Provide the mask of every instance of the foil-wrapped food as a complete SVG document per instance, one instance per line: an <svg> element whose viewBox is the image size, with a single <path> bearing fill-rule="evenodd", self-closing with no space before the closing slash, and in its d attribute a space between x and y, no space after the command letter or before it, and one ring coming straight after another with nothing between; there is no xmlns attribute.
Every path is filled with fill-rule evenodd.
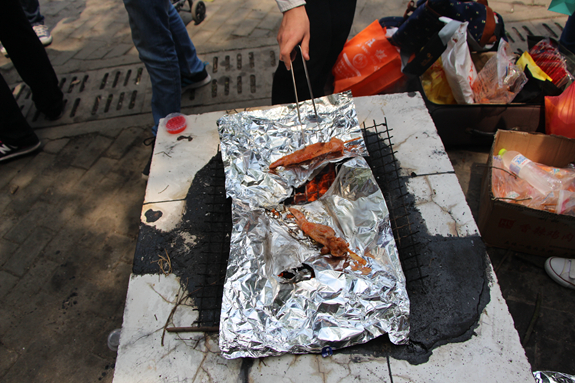
<svg viewBox="0 0 575 383"><path fill-rule="evenodd" d="M226 179L226 192L232 199L233 223L230 254L223 296L220 327L220 348L225 358L260 357L290 353L320 352L326 346L336 349L366 342L385 333L395 345L407 342L409 333L409 299L390 224L389 213L382 193L363 155L367 154L350 92L316 99L319 118L312 114L311 102L300 103L306 125L301 125L294 105L229 114L218 121Z"/></svg>

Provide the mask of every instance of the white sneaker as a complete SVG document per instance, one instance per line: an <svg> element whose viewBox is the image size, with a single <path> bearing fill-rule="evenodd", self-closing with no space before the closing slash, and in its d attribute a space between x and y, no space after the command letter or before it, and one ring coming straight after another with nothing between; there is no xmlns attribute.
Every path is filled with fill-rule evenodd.
<svg viewBox="0 0 575 383"><path fill-rule="evenodd" d="M555 281L561 285L568 288L575 289L575 259L571 259L555 257L551 257L546 260L545 265L545 269L549 276Z"/></svg>
<svg viewBox="0 0 575 383"><path fill-rule="evenodd" d="M53 38L50 33L47 27L44 25L38 24L40 25L34 25L33 28L41 42L45 46L50 45L53 40Z"/></svg>

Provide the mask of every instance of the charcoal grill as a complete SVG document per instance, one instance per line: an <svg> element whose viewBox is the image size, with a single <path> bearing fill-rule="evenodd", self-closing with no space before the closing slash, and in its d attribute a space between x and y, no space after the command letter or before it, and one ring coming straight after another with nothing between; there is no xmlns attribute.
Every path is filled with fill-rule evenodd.
<svg viewBox="0 0 575 383"><path fill-rule="evenodd" d="M196 177L186 198L187 208L183 220L184 224L175 230L188 230L192 233L197 229L196 236L201 237L201 245L196 247L191 254L179 251L178 240L175 233L157 234L164 238L151 252L144 239L157 236L148 232L152 229L142 224L134 271L140 274L159 272L154 262L155 256L154 251L161 254L163 246L170 243L168 251L171 256L173 270L179 277L193 301L194 310L197 310L197 321L181 330L190 331L218 331L223 289L229 251L229 243L231 231L231 199L225 199L225 180L223 163L219 152ZM425 293L425 274L420 266L417 230L412 228L411 220L413 207L408 200L409 195L391 142L392 132L386 120L380 123L374 122L369 126L362 126L363 135L370 155L367 160L385 196L389 211L392 228L407 281L408 290ZM201 224L193 227L194 217L200 211L205 218Z"/></svg>
<svg viewBox="0 0 575 383"><path fill-rule="evenodd" d="M115 376L118 382L131 381L134 376L154 381L160 373L163 379L181 380L181 376L219 377L224 369L227 376L253 381L266 381L280 375L296 381L305 369L311 379L363 379L379 382L384 377L423 381L432 376L441 376L445 381L531 380L531 370L475 223L450 162L421 96L415 93L355 98L356 109L369 154L368 161L386 199L398 252L406 278L410 304L410 324L409 345L394 346L385 335L366 343L337 350L337 358L323 358L315 354L287 355L277 358L243 359L241 363L230 362L218 353L218 334L204 331L218 327L223 282L227 267L231 226L231 202L225 199L223 164L218 152L217 122L226 112L222 111L188 116L191 142L159 131L141 219L142 223L134 260L134 267L128 290ZM173 273L162 276L157 263L160 254L171 256ZM166 325L192 327L200 332L170 334L160 331ZM170 322L170 315L183 293L190 296Z"/></svg>

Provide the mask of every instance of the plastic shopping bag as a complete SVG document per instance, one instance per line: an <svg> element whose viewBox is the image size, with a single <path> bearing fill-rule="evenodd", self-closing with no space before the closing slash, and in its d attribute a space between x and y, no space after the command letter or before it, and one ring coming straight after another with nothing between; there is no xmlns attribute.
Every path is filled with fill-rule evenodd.
<svg viewBox="0 0 575 383"><path fill-rule="evenodd" d="M377 94L386 88L405 77L401 71L401 61L398 49L389 42L386 36L386 29L380 26L378 19L346 43L332 70L334 77L334 93L351 90L354 97Z"/></svg>
<svg viewBox="0 0 575 383"><path fill-rule="evenodd" d="M545 96L545 123L546 133L564 136L570 138L575 138L575 83L572 83L560 96Z"/></svg>
<svg viewBox="0 0 575 383"><path fill-rule="evenodd" d="M454 97L458 104L470 104L474 103L472 84L477 80L477 72L472 60L467 43L467 28L468 22L463 22L448 42L446 50L442 54L443 67Z"/></svg>
<svg viewBox="0 0 575 383"><path fill-rule="evenodd" d="M513 64L509 51L509 44L503 39L499 45L497 54L490 58L479 72L477 79L472 86L475 103L494 103L505 104L510 103L521 90L527 82L527 78L524 72L517 65Z"/></svg>
<svg viewBox="0 0 575 383"><path fill-rule="evenodd" d="M545 38L540 41L531 48L529 52L535 62L552 80L553 84L562 89L571 81L573 81L573 76L568 72L566 60L560 52L558 48L553 44L549 38Z"/></svg>
<svg viewBox="0 0 575 383"><path fill-rule="evenodd" d="M447 80L443 67L441 56L436 62L432 64L420 78L426 97L432 102L436 104L456 104L453 94Z"/></svg>

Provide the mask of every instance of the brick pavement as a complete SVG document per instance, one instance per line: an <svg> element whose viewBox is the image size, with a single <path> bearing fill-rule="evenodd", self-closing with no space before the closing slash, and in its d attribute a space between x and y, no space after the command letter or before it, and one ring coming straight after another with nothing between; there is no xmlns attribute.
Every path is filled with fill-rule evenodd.
<svg viewBox="0 0 575 383"><path fill-rule="evenodd" d="M42 150L36 154L0 165L0 343L0 380L4 382L55 382L112 381L115 354L106 347L107 333L121 326L125 296L138 230L141 205L146 185L140 174L151 150L141 143L149 134L151 115L144 110L141 114L94 121L88 116L79 116L73 123L44 127L37 131L43 142ZM57 73L61 75L139 63L137 52L133 46L127 16L121 0L40 0L41 8L55 41L46 49ZM282 16L272 0L215 0L207 3L207 18L201 25L188 24L188 30L200 54L209 59L208 53L258 47L275 46L275 36ZM403 15L405 1L359 0L352 35L356 34L377 17ZM547 4L492 1L491 5L509 21L559 16L545 11ZM0 71L10 85L20 80L9 59L0 56ZM182 17L189 22L191 16L183 11ZM190 111L199 114L204 111L201 107Z"/></svg>

